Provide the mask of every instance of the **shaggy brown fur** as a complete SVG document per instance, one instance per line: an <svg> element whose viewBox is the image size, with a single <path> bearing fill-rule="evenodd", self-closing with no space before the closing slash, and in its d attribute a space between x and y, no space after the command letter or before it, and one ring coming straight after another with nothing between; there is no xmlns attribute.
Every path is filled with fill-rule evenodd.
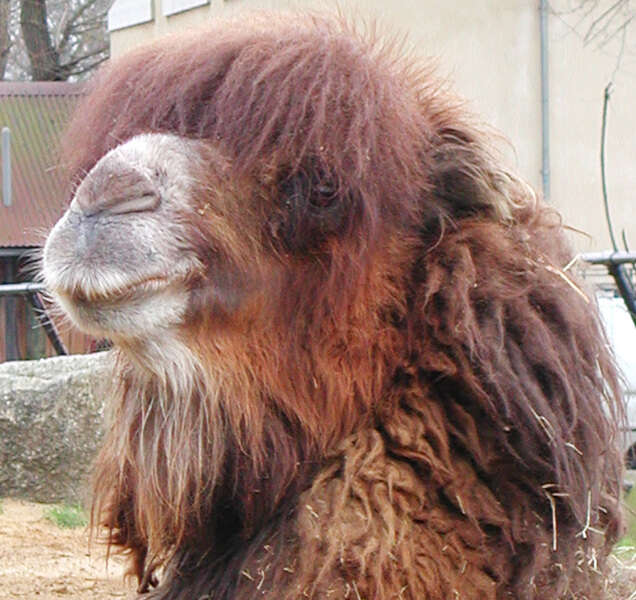
<svg viewBox="0 0 636 600"><path fill-rule="evenodd" d="M182 217L203 268L187 279L190 309L178 335L191 358L174 366L167 351L161 365L143 358L143 340L124 340L118 353L112 424L96 466L95 512L98 523L108 528L110 543L129 552L145 598L194 600L200 598L515 599L600 598L605 557L618 535L620 460L613 443L619 394L615 371L594 304L563 269L570 259L559 218L528 187L495 164L485 140L424 67L400 58L397 50L330 18L270 18L219 24L199 34L166 39L115 61L98 75L68 134L67 159L76 182L109 150L139 133L164 132L199 140L195 210Z"/></svg>

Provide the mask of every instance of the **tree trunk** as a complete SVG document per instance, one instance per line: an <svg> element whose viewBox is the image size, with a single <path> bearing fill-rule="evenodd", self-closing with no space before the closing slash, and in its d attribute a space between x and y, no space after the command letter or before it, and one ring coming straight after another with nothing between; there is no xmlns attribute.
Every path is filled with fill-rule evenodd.
<svg viewBox="0 0 636 600"><path fill-rule="evenodd" d="M10 0L0 0L0 80L4 80L6 67L9 54L10 47L9 28Z"/></svg>
<svg viewBox="0 0 636 600"><path fill-rule="evenodd" d="M52 43L48 27L46 4L46 0L21 0L21 6L20 21L22 34L27 50L31 67L31 79L35 81L47 80L52 81L66 79L64 71L61 67L59 55Z"/></svg>

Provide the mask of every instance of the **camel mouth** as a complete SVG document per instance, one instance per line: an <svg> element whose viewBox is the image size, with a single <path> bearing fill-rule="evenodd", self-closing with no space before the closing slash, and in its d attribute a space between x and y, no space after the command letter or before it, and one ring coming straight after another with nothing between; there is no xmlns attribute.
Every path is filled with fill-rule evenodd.
<svg viewBox="0 0 636 600"><path fill-rule="evenodd" d="M184 321L189 297L182 278L164 275L153 275L131 281L124 280L118 285L99 285L99 281L85 281L73 287L51 289L58 304L78 329L90 335L109 338L115 341L146 338L181 326Z"/></svg>
<svg viewBox="0 0 636 600"><path fill-rule="evenodd" d="M115 308L129 303L141 301L163 291L167 288L174 286L181 281L162 275L152 275L133 281L111 286L99 285L88 282L84 282L72 288L59 288L52 290L57 296L65 298L69 302L82 308L99 307L110 307Z"/></svg>

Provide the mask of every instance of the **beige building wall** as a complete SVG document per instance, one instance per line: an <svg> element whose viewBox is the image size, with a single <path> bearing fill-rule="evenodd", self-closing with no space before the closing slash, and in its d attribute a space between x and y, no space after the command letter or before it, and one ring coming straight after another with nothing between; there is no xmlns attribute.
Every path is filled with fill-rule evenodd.
<svg viewBox="0 0 636 600"><path fill-rule="evenodd" d="M112 55L116 56L137 45L178 29L199 26L207 20L227 15L258 9L277 9L303 8L334 10L339 7L344 14L362 18L376 18L388 32L408 35L408 45L417 53L432 60L438 72L458 94L466 98L468 108L482 120L498 129L510 144L501 143L505 159L539 191L542 185L542 129L541 122L540 17L538 0L342 0L338 2L313 0L211 0L207 5L167 17L163 16L161 0L154 0L154 19L150 22L113 31L111 35ZM619 39L602 49L583 45L580 35L572 30L573 16L550 13L549 34L550 200L563 214L568 225L587 234L572 234L575 248L582 252L610 249L602 199L599 159L603 90L615 71ZM607 137L607 176L612 215L617 238L624 227L628 239L636 247L636 87L636 65L624 60L617 73L610 106Z"/></svg>

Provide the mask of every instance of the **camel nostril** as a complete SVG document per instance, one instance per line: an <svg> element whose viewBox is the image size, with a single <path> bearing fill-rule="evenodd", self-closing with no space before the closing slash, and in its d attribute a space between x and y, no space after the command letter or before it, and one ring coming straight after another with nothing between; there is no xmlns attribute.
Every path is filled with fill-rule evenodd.
<svg viewBox="0 0 636 600"><path fill-rule="evenodd" d="M122 167L121 163L112 157L107 156L90 171L78 189L74 199L81 212L86 216L92 216L104 212L115 214L122 214L136 212L143 212L155 210L160 205L160 193L150 177L139 170L129 166Z"/></svg>
<svg viewBox="0 0 636 600"><path fill-rule="evenodd" d="M158 194L152 193L146 193L140 196L134 196L122 199L118 199L109 207L108 212L116 214L121 214L133 212L142 212L155 210L159 205L159 198Z"/></svg>

